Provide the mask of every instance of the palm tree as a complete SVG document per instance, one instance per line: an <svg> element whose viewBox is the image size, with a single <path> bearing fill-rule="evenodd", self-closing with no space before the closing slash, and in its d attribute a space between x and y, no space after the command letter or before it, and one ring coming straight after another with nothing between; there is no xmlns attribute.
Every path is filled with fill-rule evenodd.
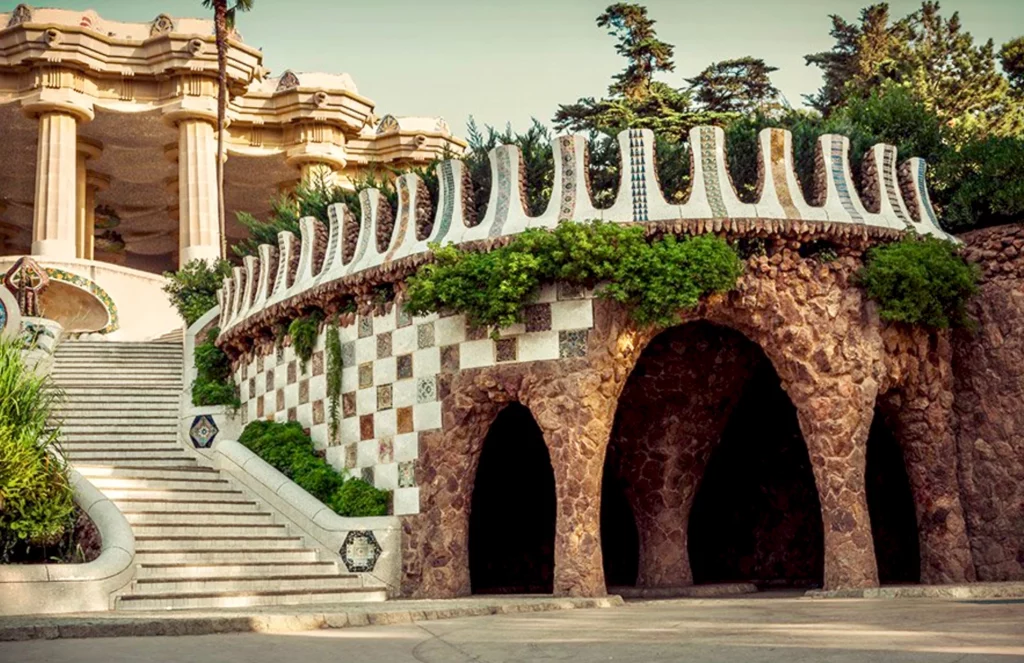
<svg viewBox="0 0 1024 663"><path fill-rule="evenodd" d="M218 59L218 105L217 128L217 155L216 168L218 184L218 208L221 245L221 258L226 257L227 249L224 192L224 128L228 93L226 68L227 64L228 34L234 27L236 13L251 11L255 0L231 0L229 8L229 0L203 0L203 7L214 10L215 37Z"/></svg>

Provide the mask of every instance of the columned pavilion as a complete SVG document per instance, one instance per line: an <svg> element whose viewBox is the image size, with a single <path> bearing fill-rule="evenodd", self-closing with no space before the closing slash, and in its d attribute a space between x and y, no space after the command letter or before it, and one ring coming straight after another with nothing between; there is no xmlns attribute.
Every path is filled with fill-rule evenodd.
<svg viewBox="0 0 1024 663"><path fill-rule="evenodd" d="M148 23L126 23L104 19L92 11L34 8L23 4L0 16L0 257L0 267L25 254L101 283L111 264L148 277L197 258L212 259L220 254L216 170L217 57L212 20L158 16ZM263 63L263 53L234 33L230 40L227 73L231 99L227 113L225 189L228 244L246 235L234 218L237 211L266 214L272 197L315 173L347 187L364 172L428 163L441 156L461 153L465 145L441 118L378 116L373 101L360 94L349 74L283 72L273 77Z"/></svg>

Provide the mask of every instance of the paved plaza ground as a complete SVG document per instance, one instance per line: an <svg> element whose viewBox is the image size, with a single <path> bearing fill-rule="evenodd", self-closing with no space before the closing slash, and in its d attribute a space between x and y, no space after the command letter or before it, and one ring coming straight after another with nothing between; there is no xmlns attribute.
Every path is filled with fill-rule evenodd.
<svg viewBox="0 0 1024 663"><path fill-rule="evenodd" d="M761 595L749 598L631 602L616 608L503 615L285 634L259 633L171 637L69 639L0 643L0 662L41 663L201 662L254 663L362 661L438 663L536 661L636 661L743 661L796 663L806 661L923 661L939 663L1024 660L1024 601L813 599L782 595Z"/></svg>

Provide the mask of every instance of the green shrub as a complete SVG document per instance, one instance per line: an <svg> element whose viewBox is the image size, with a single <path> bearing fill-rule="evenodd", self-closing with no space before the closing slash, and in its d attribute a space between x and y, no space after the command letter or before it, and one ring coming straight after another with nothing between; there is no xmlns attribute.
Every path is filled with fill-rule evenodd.
<svg viewBox="0 0 1024 663"><path fill-rule="evenodd" d="M216 293L223 286L223 279L231 275L232 265L225 260L219 260L212 263L198 259L189 262L177 272L165 272L164 276L170 280L163 289L187 325L190 326L208 311L217 305Z"/></svg>
<svg viewBox="0 0 1024 663"><path fill-rule="evenodd" d="M196 406L228 405L236 408L241 407L239 397L231 375L230 358L214 343L219 333L219 328L215 328L208 332L206 341L195 346L195 355L196 376L192 386L192 403Z"/></svg>
<svg viewBox="0 0 1024 663"><path fill-rule="evenodd" d="M971 321L967 311L967 302L977 291L977 270L958 255L954 244L933 238L908 237L899 241L873 248L868 251L866 264L858 274L858 281L865 289L869 298L877 302L882 320L938 329L971 325Z"/></svg>
<svg viewBox="0 0 1024 663"><path fill-rule="evenodd" d="M744 266L736 251L722 239L708 235L683 238L668 236L649 242L642 227L602 222L580 223L565 222L552 231L533 228L517 236L510 244L486 253L468 252L453 246L434 247L434 262L421 267L409 280L406 308L415 315L448 310L465 314L472 325L504 327L521 321L522 307L534 297L541 283L562 281L590 288L602 283L598 296L625 304L638 325L671 325L682 310L696 306L703 296L733 288Z"/></svg>
<svg viewBox="0 0 1024 663"><path fill-rule="evenodd" d="M73 525L74 503L66 466L62 460L52 452L59 444L59 429L50 423L51 411L63 396L47 375L40 375L26 365L22 355L22 344L17 340L0 338L0 561L8 562L15 547L55 545Z"/></svg>
<svg viewBox="0 0 1024 663"><path fill-rule="evenodd" d="M389 492L380 490L360 479L346 478L345 474L338 472L316 454L312 440L304 431L298 422L281 423L266 421L253 421L246 426L239 438L240 443L340 515L347 517L384 516L388 514Z"/></svg>
<svg viewBox="0 0 1024 663"><path fill-rule="evenodd" d="M305 373L307 365L313 354L319 333L319 325L323 318L323 312L318 310L304 317L297 318L290 323L288 333L292 340L292 346L300 362L301 370Z"/></svg>

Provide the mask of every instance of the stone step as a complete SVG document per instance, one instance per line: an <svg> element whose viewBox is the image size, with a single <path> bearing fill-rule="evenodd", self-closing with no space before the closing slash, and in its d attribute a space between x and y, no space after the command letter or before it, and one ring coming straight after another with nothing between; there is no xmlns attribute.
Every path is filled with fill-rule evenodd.
<svg viewBox="0 0 1024 663"><path fill-rule="evenodd" d="M114 432L103 434L92 432L82 432L64 436L65 440L81 443L95 442L108 444L111 448L115 448L120 443L153 441L154 442L163 442L168 445L173 445L177 443L177 435L166 432L153 433L145 432L122 434ZM179 445L178 450L184 450Z"/></svg>
<svg viewBox="0 0 1024 663"><path fill-rule="evenodd" d="M105 449L116 449L119 451L126 451L130 449L142 450L151 449L162 449L168 447L168 440L134 440L130 442L122 442L114 443L104 440L79 440L71 439L60 444L60 448L66 451L70 450L77 451L102 451ZM180 447L175 446L174 449L180 449Z"/></svg>
<svg viewBox="0 0 1024 663"><path fill-rule="evenodd" d="M95 361L87 362L83 360L81 363L63 362L56 363L51 374L71 374L80 373L92 375L103 375L109 377L115 377L125 374L164 374L181 376L182 372L182 366L174 362L160 362L146 363L137 361L120 363L108 362L100 363Z"/></svg>
<svg viewBox="0 0 1024 663"><path fill-rule="evenodd" d="M129 377L102 381L106 386L100 391L110 394L112 389L154 389L168 391L182 389L182 383L180 379L171 380L160 378L133 378ZM97 378L82 378L56 380L57 385L66 391L74 389L96 389Z"/></svg>
<svg viewBox="0 0 1024 663"><path fill-rule="evenodd" d="M140 407L127 409L123 407L101 410L93 407L59 408L55 410L65 424L88 425L97 425L104 422L113 424L142 425L149 423L158 423L162 425L178 421L178 408L171 404L161 404L158 408L148 404L143 406L140 402Z"/></svg>
<svg viewBox="0 0 1024 663"><path fill-rule="evenodd" d="M122 438L133 434L143 434L150 435L164 433L177 433L176 418L168 418L162 421L147 419L126 420L112 419L105 424L99 422L87 423L69 422L66 418L62 422L61 430L66 435L115 435Z"/></svg>
<svg viewBox="0 0 1024 663"><path fill-rule="evenodd" d="M174 513L178 514L187 513L202 514L211 512L241 514L263 513L259 502L242 500L234 501L195 501L191 502L181 501L133 500L117 499L113 501L124 514L133 513Z"/></svg>
<svg viewBox="0 0 1024 663"><path fill-rule="evenodd" d="M202 466L196 466L177 468L148 468L126 467L95 466L87 464L76 464L75 470L92 481L95 479L114 478L157 479L189 480L193 479L202 480L220 479L220 474L216 469Z"/></svg>
<svg viewBox="0 0 1024 663"><path fill-rule="evenodd" d="M165 459L134 459L112 458L93 458L74 461L76 470L79 463L91 465L105 465L115 468L143 468L164 469L187 468L195 467L197 463L196 459L175 457L169 457Z"/></svg>
<svg viewBox="0 0 1024 663"><path fill-rule="evenodd" d="M240 549L236 546L230 546L218 549L198 549L184 550L180 548L164 549L137 550L135 560L141 566L174 564L178 565L243 564L265 564L284 565L316 563L320 561L316 551L308 548L283 549L279 548L252 548Z"/></svg>
<svg viewBox="0 0 1024 663"><path fill-rule="evenodd" d="M93 485L101 490L118 489L171 489L190 490L207 488L231 490L232 486L227 480L220 478L199 479L195 478L145 478L123 477L91 477L90 481Z"/></svg>
<svg viewBox="0 0 1024 663"><path fill-rule="evenodd" d="M233 502L252 501L245 498L245 494L235 488L219 487L206 487L162 489L144 488L110 488L103 491L109 499L116 501L133 500L179 502L213 502L222 501Z"/></svg>
<svg viewBox="0 0 1024 663"><path fill-rule="evenodd" d="M186 522L185 523L163 524L133 523L132 528L137 538L151 538L196 537L207 539L214 537L230 538L237 537L284 537L288 535L288 528L283 524L266 523L254 524L241 522L235 523L216 523Z"/></svg>
<svg viewBox="0 0 1024 663"><path fill-rule="evenodd" d="M180 511L125 511L124 515L135 531L141 533L137 526L161 525L188 528L192 526L224 526L224 532L238 531L234 528L243 528L247 526L260 526L273 524L273 518L271 513L263 511L254 511L246 512L211 510L207 511L189 510Z"/></svg>
<svg viewBox="0 0 1024 663"><path fill-rule="evenodd" d="M145 578L134 581L128 593L123 597L158 594L186 594L259 591L285 591L294 592L333 589L343 591L364 588L361 578L357 575L333 576L316 574L314 575L264 575L233 577L217 577L186 579L166 578Z"/></svg>
<svg viewBox="0 0 1024 663"><path fill-rule="evenodd" d="M275 536L269 535L261 536L249 535L227 536L179 536L163 535L153 536L136 533L136 550L141 551L170 550L188 551L197 550L219 550L232 549L238 551L246 550L287 549L303 548L302 537L281 535Z"/></svg>
<svg viewBox="0 0 1024 663"><path fill-rule="evenodd" d="M115 599L115 609L134 610L189 609L210 608L227 608L255 606L312 604L346 602L361 602L382 601L386 600L386 592L382 589L353 588L349 589L254 591L206 593L182 593L125 595Z"/></svg>
<svg viewBox="0 0 1024 663"><path fill-rule="evenodd" d="M109 448L86 451L75 449L65 449L65 457L72 461L81 460L95 460L99 459L110 460L124 459L129 460L142 460L151 459L155 460L178 459L190 459L181 447L158 447L149 449L130 449L120 450L116 448Z"/></svg>
<svg viewBox="0 0 1024 663"><path fill-rule="evenodd" d="M346 575L339 573L337 562L325 561L284 563L276 562L253 562L241 564L236 562L198 563L142 564L138 566L137 579L157 578L162 579L217 578L265 576L331 576Z"/></svg>
<svg viewBox="0 0 1024 663"><path fill-rule="evenodd" d="M105 352L123 356L129 354L144 354L183 353L183 348L177 344L157 343L93 343L81 341L68 341L60 345L55 352L57 356L79 354L100 354Z"/></svg>

